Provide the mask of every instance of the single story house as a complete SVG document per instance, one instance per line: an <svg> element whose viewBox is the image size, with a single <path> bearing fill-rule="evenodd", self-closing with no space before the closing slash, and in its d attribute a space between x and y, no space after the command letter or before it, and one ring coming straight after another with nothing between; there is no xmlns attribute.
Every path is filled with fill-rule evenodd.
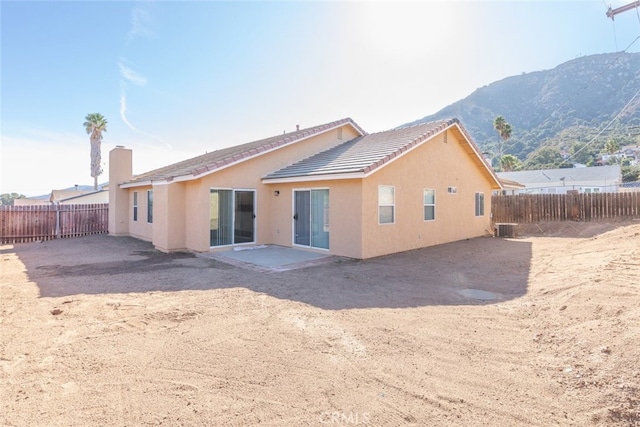
<svg viewBox="0 0 640 427"><path fill-rule="evenodd" d="M572 189L582 193L617 192L622 182L621 166L617 165L599 166L581 168L568 168L503 172L496 173L501 180L514 181L525 186L523 188L510 188L507 194L565 194Z"/></svg>
<svg viewBox="0 0 640 427"><path fill-rule="evenodd" d="M91 191L76 195L68 196L64 198L59 199L57 203L65 205L72 204L91 204L108 203L109 199L109 194L108 189L100 189L102 190Z"/></svg>
<svg viewBox="0 0 640 427"><path fill-rule="evenodd" d="M502 178L500 180L502 187L502 191L494 191L493 194L496 195L500 194L503 195L507 195L514 194L518 191L524 189L525 187L524 185L517 182Z"/></svg>
<svg viewBox="0 0 640 427"><path fill-rule="evenodd" d="M14 200L14 205L27 205L72 204L86 204L109 203L109 193L107 187L105 186L98 190L88 189L80 189L76 186L75 188L71 188L59 190L52 190L50 194L41 196L18 199Z"/></svg>
<svg viewBox="0 0 640 427"><path fill-rule="evenodd" d="M119 146L110 152L110 193L109 230L112 235L127 235L150 241L161 251L207 251L242 245L272 244L327 252L336 255L362 259L479 236L491 233L490 198L493 190L502 189L498 178L457 119L444 120L376 133L368 134L350 118L215 151L136 176L132 176L132 150Z"/></svg>

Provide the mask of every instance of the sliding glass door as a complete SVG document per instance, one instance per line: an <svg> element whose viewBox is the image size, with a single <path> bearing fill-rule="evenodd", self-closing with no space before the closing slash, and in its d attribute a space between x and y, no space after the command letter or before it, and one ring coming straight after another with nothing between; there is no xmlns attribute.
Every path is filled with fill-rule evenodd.
<svg viewBox="0 0 640 427"><path fill-rule="evenodd" d="M251 243L255 242L254 233L255 216L254 209L255 192L251 190L235 190L234 232L234 244L243 243Z"/></svg>
<svg viewBox="0 0 640 427"><path fill-rule="evenodd" d="M329 249L329 189L320 189L318 190L294 190L294 244L302 246L325 249Z"/></svg>
<svg viewBox="0 0 640 427"><path fill-rule="evenodd" d="M255 242L255 190L240 190L212 189L210 192L210 246L220 246Z"/></svg>

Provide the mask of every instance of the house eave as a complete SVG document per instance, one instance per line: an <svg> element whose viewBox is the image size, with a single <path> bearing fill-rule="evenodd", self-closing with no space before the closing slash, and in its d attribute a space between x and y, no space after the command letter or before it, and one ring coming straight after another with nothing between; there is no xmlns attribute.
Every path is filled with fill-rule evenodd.
<svg viewBox="0 0 640 427"><path fill-rule="evenodd" d="M355 179L361 179L366 178L367 175L363 172L357 172L353 173L328 174L314 175L308 175L277 178L262 178L262 183L267 184L273 184L294 183L305 182L328 181L338 180Z"/></svg>
<svg viewBox="0 0 640 427"><path fill-rule="evenodd" d="M153 182L149 180L149 181L134 182L128 183L124 183L119 185L119 188L124 189L140 187L151 186L153 185Z"/></svg>
<svg viewBox="0 0 640 427"><path fill-rule="evenodd" d="M488 174L491 179L492 183L491 188L493 190L502 190L503 188L502 184L496 173L479 151L477 145L473 141L464 128L461 127L459 122L453 124L450 128L455 128L462 137L472 151L472 153L479 164Z"/></svg>

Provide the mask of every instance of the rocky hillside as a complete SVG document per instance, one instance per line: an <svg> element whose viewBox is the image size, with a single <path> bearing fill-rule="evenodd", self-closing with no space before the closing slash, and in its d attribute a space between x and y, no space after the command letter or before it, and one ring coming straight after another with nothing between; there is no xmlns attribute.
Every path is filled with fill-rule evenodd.
<svg viewBox="0 0 640 427"><path fill-rule="evenodd" d="M600 151L607 140L614 139L621 145L640 144L640 93L628 106L624 108L640 90L640 53L611 53L581 57L562 64L553 69L509 77L478 89L469 96L446 107L434 114L415 121L410 124L426 122L443 118L458 117L482 150L495 153L498 139L497 133L493 128L493 119L501 114L513 128L512 138L508 142L502 152L513 154L523 161L531 160L539 147L549 147L570 152L573 145L588 142L624 109L609 129L587 147L594 154Z"/></svg>

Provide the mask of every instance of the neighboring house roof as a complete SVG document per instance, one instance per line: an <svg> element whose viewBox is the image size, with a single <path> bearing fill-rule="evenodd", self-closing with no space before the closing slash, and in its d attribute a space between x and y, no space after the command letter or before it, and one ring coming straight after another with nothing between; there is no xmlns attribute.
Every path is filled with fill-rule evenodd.
<svg viewBox="0 0 640 427"><path fill-rule="evenodd" d="M604 166L581 168L569 168L504 172L500 172L497 174L500 179L506 179L526 185L536 184L537 185L548 183L550 185L562 185L563 181L567 185L573 182L589 182L598 181L612 183L621 181L621 169L619 165L612 165L608 166Z"/></svg>
<svg viewBox="0 0 640 427"><path fill-rule="evenodd" d="M125 188L147 184L156 181L191 180L196 179L208 174L287 145L300 141L338 127L349 124L361 135L366 135L365 131L350 118L340 120L309 128L304 129L236 146L218 150L138 175L121 186Z"/></svg>
<svg viewBox="0 0 640 427"><path fill-rule="evenodd" d="M83 194L79 194L64 198L56 200L56 201L61 203L66 202L72 201L79 202L81 199L86 198L84 199L94 198L94 196L104 193L106 201L108 201L108 189L103 189L95 191L87 192L83 192Z"/></svg>
<svg viewBox="0 0 640 427"><path fill-rule="evenodd" d="M50 193L49 201L53 203L62 201L70 198L84 195L90 193L94 192L93 190L89 191L85 190L66 189L62 190L52 190L51 195Z"/></svg>
<svg viewBox="0 0 640 427"><path fill-rule="evenodd" d="M482 156L479 149L460 124L459 119L442 120L400 128L359 137L305 159L274 172L264 177L263 182L278 182L317 179L343 179L365 177L416 147L448 129L454 129L458 131L463 144L478 166L485 170L494 182L494 188L501 188L498 178Z"/></svg>
<svg viewBox="0 0 640 427"><path fill-rule="evenodd" d="M526 187L522 184L515 181L510 180L502 178L500 178L500 181L504 189L510 189L508 190L515 189L521 189Z"/></svg>

